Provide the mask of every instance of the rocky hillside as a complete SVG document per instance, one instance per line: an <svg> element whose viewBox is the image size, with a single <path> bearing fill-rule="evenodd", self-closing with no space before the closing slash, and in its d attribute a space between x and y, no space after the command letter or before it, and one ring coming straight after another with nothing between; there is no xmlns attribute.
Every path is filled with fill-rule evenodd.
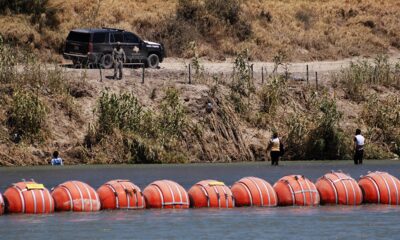
<svg viewBox="0 0 400 240"><path fill-rule="evenodd" d="M332 1L318 0L314 1L298 0L281 1L277 0L266 1L250 0L158 0L151 1L141 0L132 1L128 0L94 0L82 1L42 0L40 1L9 1L0 5L0 34L8 42L40 51L42 59L62 60L57 53L61 53L67 33L74 28L107 26L131 30L148 39L165 43L170 56L183 57L191 57L190 42L196 42L200 56L212 59L224 59L228 56L234 56L243 49L249 49L251 58L261 60L271 60L279 52L285 53L290 61L303 60L338 59L355 56L369 56L396 51L400 48L400 1L355 0L343 1Z"/></svg>

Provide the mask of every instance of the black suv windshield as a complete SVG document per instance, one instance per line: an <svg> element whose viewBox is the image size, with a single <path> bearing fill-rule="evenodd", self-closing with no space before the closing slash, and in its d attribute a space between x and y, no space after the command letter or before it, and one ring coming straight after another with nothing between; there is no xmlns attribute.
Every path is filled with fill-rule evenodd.
<svg viewBox="0 0 400 240"><path fill-rule="evenodd" d="M81 42L89 42L90 40L90 33L86 33L78 32L71 31L68 36L67 39L67 40Z"/></svg>
<svg viewBox="0 0 400 240"><path fill-rule="evenodd" d="M139 38L135 35L131 33L127 32L125 32L124 35L124 42L131 43L139 43Z"/></svg>

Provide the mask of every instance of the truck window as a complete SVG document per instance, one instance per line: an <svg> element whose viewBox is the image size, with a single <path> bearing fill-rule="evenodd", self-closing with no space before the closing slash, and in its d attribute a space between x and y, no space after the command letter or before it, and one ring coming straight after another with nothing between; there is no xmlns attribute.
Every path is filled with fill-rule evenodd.
<svg viewBox="0 0 400 240"><path fill-rule="evenodd" d="M94 33L93 38L93 42L96 43L103 43L108 42L106 38L109 35L106 33Z"/></svg>
<svg viewBox="0 0 400 240"><path fill-rule="evenodd" d="M71 41L82 42L89 42L90 40L90 33L86 33L78 32L71 31L68 36L67 39L67 40Z"/></svg>
<svg viewBox="0 0 400 240"><path fill-rule="evenodd" d="M111 38L110 41L113 42L123 42L123 37L122 33L113 33Z"/></svg>
<svg viewBox="0 0 400 240"><path fill-rule="evenodd" d="M129 43L139 43L139 38L135 35L131 33L127 32L125 32L124 35L124 42Z"/></svg>

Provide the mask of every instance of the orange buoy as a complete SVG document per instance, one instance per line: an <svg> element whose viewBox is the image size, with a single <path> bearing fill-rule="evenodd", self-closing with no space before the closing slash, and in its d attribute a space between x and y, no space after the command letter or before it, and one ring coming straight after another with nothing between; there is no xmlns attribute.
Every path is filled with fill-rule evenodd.
<svg viewBox="0 0 400 240"><path fill-rule="evenodd" d="M277 206L277 196L275 191L271 185L266 181L262 179L255 177L245 177L236 182L232 187L231 190L235 200L235 206L239 207L246 206L255 206L264 207Z"/></svg>
<svg viewBox="0 0 400 240"><path fill-rule="evenodd" d="M187 193L185 189L180 185L175 182L168 180L161 180L153 182L144 189L143 194L145 198L147 208L189 208L189 198Z"/></svg>
<svg viewBox="0 0 400 240"><path fill-rule="evenodd" d="M4 214L5 206L4 200L2 195L0 192L0 215Z"/></svg>
<svg viewBox="0 0 400 240"><path fill-rule="evenodd" d="M192 186L188 192L190 200L191 207L198 208L206 207L219 208L233 208L235 204L234 198L230 188L226 186L223 182L212 180L205 180L199 182Z"/></svg>
<svg viewBox="0 0 400 240"><path fill-rule="evenodd" d="M55 209L58 211L70 211L85 212L96 211L100 210L100 203L98 195L96 191L91 187L87 184L79 181L68 181L59 185L53 189L52 194L55 204Z"/></svg>
<svg viewBox="0 0 400 240"><path fill-rule="evenodd" d="M302 206L314 206L319 204L320 200L319 194L314 184L308 179L303 176L299 175L289 175L291 176L286 176L277 181L273 186L277 194L278 198L278 205L283 206L293 205Z"/></svg>
<svg viewBox="0 0 400 240"><path fill-rule="evenodd" d="M315 184L320 195L322 205L323 204L330 204L353 205L361 205L363 197L362 192L358 184L353 178L348 175L341 172L333 172L326 174L322 177L317 180L316 184Z"/></svg>
<svg viewBox="0 0 400 240"><path fill-rule="evenodd" d="M400 181L395 177L391 175L386 172L381 172L375 171L377 172L369 172L366 176L362 176L358 182L361 188L364 195L364 202L367 203L385 204L394 205L399 205L400 201Z"/></svg>
<svg viewBox="0 0 400 240"><path fill-rule="evenodd" d="M128 180L112 180L102 185L97 191L101 204L101 209L141 209L145 208L145 202L144 197L140 188Z"/></svg>
<svg viewBox="0 0 400 240"><path fill-rule="evenodd" d="M7 211L11 213L18 213L39 214L50 213L54 212L54 201L49 191L43 185L32 181L29 182L19 182L14 184L7 189L4 194L4 197L7 202Z"/></svg>

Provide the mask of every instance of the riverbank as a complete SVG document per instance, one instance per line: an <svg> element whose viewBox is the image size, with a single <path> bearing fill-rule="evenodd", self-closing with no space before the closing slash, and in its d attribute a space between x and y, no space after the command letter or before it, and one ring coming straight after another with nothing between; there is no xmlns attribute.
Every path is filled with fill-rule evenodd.
<svg viewBox="0 0 400 240"><path fill-rule="evenodd" d="M400 143L398 117L400 111L398 83L400 79L396 56L379 56L375 59L352 59L334 62L309 62L309 81L307 82L307 64L279 62L272 63L249 62L244 51L231 61L215 63L200 59L169 59L158 69L146 69L143 84L140 69L125 69L125 78L120 81L111 80L112 70L87 69L73 68L69 65L55 66L33 61L26 62L16 54L13 62L6 57L8 52L4 52L2 74L0 103L0 165L8 166L48 165L53 151L58 150L66 165L83 164L192 163L249 162L268 160L267 143L273 131L278 131L286 146L285 160L314 159L352 159L352 137L356 128L361 128L367 140L366 159L396 159ZM188 64L192 64L192 76L189 84ZM319 71L317 82L313 71Z"/></svg>

